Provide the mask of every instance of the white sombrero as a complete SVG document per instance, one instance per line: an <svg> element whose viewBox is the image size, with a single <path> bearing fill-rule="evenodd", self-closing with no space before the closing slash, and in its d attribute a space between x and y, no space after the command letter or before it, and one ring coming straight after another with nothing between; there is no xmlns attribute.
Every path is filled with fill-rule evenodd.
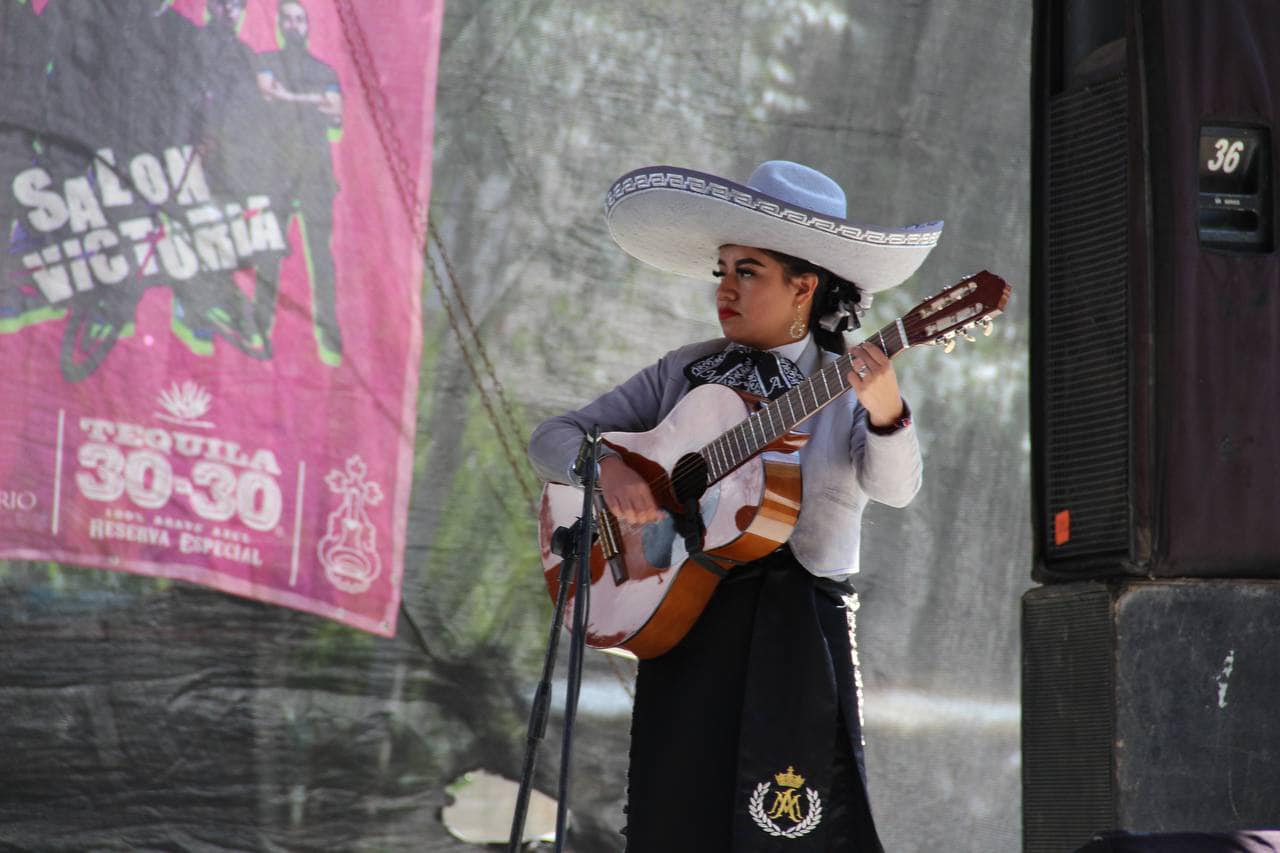
<svg viewBox="0 0 1280 853"><path fill-rule="evenodd" d="M652 166L632 171L615 181L606 197L606 222L615 241L628 254L659 269L684 276L712 280L721 245L736 244L768 249L803 258L857 284L863 291L874 292L893 287L912 275L937 243L944 225L941 221L900 228L886 228L847 221L845 193L831 178L809 167L788 161L769 161L760 165L744 185L711 174L670 166Z"/></svg>

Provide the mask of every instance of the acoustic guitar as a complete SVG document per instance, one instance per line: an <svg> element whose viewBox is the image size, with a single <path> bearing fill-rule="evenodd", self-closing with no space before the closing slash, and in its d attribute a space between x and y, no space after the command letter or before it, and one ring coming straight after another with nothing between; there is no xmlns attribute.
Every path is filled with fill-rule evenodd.
<svg viewBox="0 0 1280 853"><path fill-rule="evenodd" d="M594 497L597 531L590 557L590 603L585 642L593 648L624 648L640 658L657 657L675 646L695 623L725 571L774 551L790 537L800 510L801 484L798 452L807 437L792 430L848 390L852 359L847 353L767 404L721 385L707 384L690 390L655 429L640 433L608 432L601 439L649 483L665 518L648 524L628 524L608 511L599 492ZM967 331L980 325L990 335L992 319L1002 311L1012 290L1000 277L985 271L967 278L926 300L867 339L891 357L921 345L942 345L949 353L959 337L972 340ZM551 548L556 530L574 525L583 510L582 489L553 482L543 489L539 517L540 553L547 585L553 600L557 597L562 560ZM703 525L702 554L691 559L676 517L696 505Z"/></svg>

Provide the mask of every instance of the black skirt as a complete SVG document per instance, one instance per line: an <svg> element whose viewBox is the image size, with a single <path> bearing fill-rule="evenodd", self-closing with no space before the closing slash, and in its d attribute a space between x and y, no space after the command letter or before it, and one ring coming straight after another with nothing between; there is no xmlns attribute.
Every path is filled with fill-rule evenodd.
<svg viewBox="0 0 1280 853"><path fill-rule="evenodd" d="M785 546L769 556L731 570L688 635L668 654L639 663L632 726L626 833L628 853L705 853L783 850L876 853L881 850L867 798L846 596L853 587L811 576Z"/></svg>

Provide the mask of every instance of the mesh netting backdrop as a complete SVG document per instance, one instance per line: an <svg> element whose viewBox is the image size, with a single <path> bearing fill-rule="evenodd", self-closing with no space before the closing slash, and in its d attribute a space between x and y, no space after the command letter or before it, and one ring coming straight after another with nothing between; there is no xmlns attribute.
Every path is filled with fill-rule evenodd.
<svg viewBox="0 0 1280 853"><path fill-rule="evenodd" d="M621 3L456 0L447 5L440 65L420 399L402 614L395 639L379 639L320 619L178 583L46 564L0 565L0 704L7 758L0 766L0 841L41 849L166 846L200 849L328 848L462 850L439 820L449 781L477 767L518 778L530 695L540 667L550 609L538 566L534 509L539 486L523 454L529 430L544 417L588 400L680 343L717 335L710 288L645 269L614 247L602 224L603 193L615 177L642 164L669 163L744 179L762 159L799 159L832 174L850 193L850 218L891 225L946 219L942 242L912 281L877 298L864 324L872 330L960 276L986 267L1010 280L1015 295L995 334L945 356L939 348L906 353L897 368L922 436L926 486L905 511L872 506L864 519L859 638L871 798L888 850L1010 851L1019 847L1018 597L1030 583L1029 469L1026 408L1029 6L949 0L920 4L811 0ZM632 665L591 654L575 749L572 850L620 850ZM538 787L554 792L559 741L551 734L538 764Z"/></svg>

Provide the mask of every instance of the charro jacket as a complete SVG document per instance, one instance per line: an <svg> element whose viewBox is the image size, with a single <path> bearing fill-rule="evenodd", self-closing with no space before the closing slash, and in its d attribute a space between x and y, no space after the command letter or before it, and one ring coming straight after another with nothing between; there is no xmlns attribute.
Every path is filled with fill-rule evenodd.
<svg viewBox="0 0 1280 853"><path fill-rule="evenodd" d="M860 522L865 505L871 500L897 507L908 505L921 486L922 464L916 430L911 424L885 436L868 432L866 414L853 392L840 396L797 429L811 437L800 453L803 504L789 543L798 561L816 576L843 576L859 571ZM537 472L546 481L565 483L585 432L597 423L602 431L645 432L655 427L691 388L683 370L690 362L725 348L729 341L721 338L680 347L580 409L547 420L533 431L528 454ZM837 358L810 341L796 362L805 375Z"/></svg>

